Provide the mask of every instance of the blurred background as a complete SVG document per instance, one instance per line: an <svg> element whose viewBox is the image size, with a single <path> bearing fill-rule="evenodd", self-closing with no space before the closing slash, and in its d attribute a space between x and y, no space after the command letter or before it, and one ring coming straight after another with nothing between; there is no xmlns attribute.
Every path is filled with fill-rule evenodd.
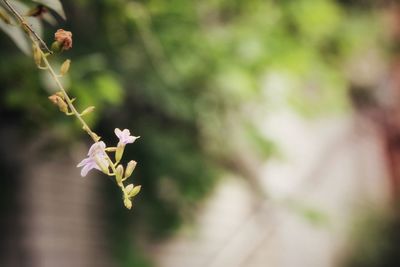
<svg viewBox="0 0 400 267"><path fill-rule="evenodd" d="M359 267L400 266L400 223L398 201L400 193L400 4L396 1L360 0L206 0L200 1L164 0L77 0L63 2L67 21L51 10L58 24L43 23L43 38L50 44L57 29L62 28L73 32L73 49L52 60L54 65L60 65L66 57L72 60L70 72L63 80L78 107L96 106L96 112L86 118L108 145L115 144L114 128L127 128L141 139L126 148L125 159L138 161L132 182L142 185L142 191L135 199L133 211L124 209L118 187L111 180L97 172L82 178L76 164L84 158L91 143L76 121L60 113L47 98L55 89L47 75L37 69L32 59L21 51L29 52L29 43L2 22L0 38L0 267L52 267L56 266L115 267ZM24 6L12 1L23 14Z"/></svg>

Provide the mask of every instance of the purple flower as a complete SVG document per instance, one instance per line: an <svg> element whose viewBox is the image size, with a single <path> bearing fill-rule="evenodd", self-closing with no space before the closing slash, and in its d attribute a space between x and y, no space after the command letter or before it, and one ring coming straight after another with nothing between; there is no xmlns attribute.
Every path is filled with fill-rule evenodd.
<svg viewBox="0 0 400 267"><path fill-rule="evenodd" d="M104 151L106 147L105 143L101 141L102 142L97 142L93 144L90 148L88 153L88 157L82 160L77 166L78 167L83 167L81 171L81 176L85 177L90 170L95 169L102 171L103 168L103 170L108 168L109 164L106 153Z"/></svg>
<svg viewBox="0 0 400 267"><path fill-rule="evenodd" d="M131 136L130 132L128 129L124 129L122 132L119 128L116 128L114 132L119 139L119 141L118 146L122 145L126 145L127 144L132 143L137 139L140 137L132 136Z"/></svg>

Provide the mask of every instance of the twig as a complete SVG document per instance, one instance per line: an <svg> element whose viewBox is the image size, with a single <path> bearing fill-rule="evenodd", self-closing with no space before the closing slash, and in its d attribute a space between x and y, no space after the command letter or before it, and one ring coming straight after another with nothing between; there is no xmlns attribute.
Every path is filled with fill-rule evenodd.
<svg viewBox="0 0 400 267"><path fill-rule="evenodd" d="M34 54L34 58L39 69L47 70L54 80L62 96L62 102L64 100L70 111L66 108L63 112L67 115L74 115L82 125L83 130L92 138L95 143L99 144L100 137L94 132L90 128L82 117L83 113L78 112L73 103L73 99L68 95L59 78L60 75L57 75L47 58L52 52L45 43L12 5L6 0L2 0L8 8L19 22L33 43ZM134 187L132 183L125 187L124 182L131 175L133 170L137 163L133 161L129 163L124 173L123 165L118 165L124 149L125 143L122 147L122 151L119 157L117 156L118 152L118 148L108 151L102 148L104 155L104 159L108 162L108 166L100 165L101 171L109 176L115 176L115 181L120 188L123 194L124 204L130 210L132 206L131 198L140 191L140 186ZM116 159L114 164L107 152L116 152ZM40 65L43 60L44 66ZM130 163L132 162L136 163L133 165Z"/></svg>

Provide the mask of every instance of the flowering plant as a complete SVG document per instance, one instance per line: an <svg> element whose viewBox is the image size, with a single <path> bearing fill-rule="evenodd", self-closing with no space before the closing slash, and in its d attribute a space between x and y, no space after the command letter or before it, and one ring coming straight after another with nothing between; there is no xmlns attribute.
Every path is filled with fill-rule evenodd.
<svg viewBox="0 0 400 267"><path fill-rule="evenodd" d="M32 43L34 60L38 68L42 70L48 71L58 87L57 92L49 97L49 100L57 106L59 110L68 116L75 116L81 124L83 129L91 138L94 142L88 152L87 157L80 162L76 167L82 167L81 172L81 176L85 176L93 169L98 170L109 176L114 177L117 185L120 187L123 197L123 202L126 208L131 209L133 204L131 199L139 193L141 186L136 186L132 184L125 185L125 181L131 176L136 166L136 161L130 160L125 168L120 162L126 145L134 142L138 137L132 135L128 129L121 130L115 128L115 133L119 140L116 147L108 147L95 132L93 132L84 119L85 115L94 111L94 106L90 106L80 113L74 105L75 99L68 95L59 78L67 74L70 68L71 62L69 59L65 60L60 69L59 73L56 72L49 61L52 56L72 48L72 32L61 29L57 30L54 36L54 40L50 50L46 44L26 20L14 7L8 0L2 0L2 2L8 10L8 13L12 15L27 35ZM0 21L11 21L7 14L0 9ZM63 15L63 10L57 4L49 7ZM38 14L39 10L35 10L27 14ZM109 153L114 153L114 161L109 155ZM41 13L45 10L42 6ZM43 1L35 0L40 3Z"/></svg>

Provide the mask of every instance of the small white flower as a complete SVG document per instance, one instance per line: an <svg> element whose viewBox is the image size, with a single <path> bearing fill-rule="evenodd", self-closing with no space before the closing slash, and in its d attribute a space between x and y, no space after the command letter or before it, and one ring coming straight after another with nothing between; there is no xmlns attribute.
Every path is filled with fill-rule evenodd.
<svg viewBox="0 0 400 267"><path fill-rule="evenodd" d="M123 145L130 144L128 143L133 143L135 140L139 138L139 136L131 136L131 134L129 130L128 129L124 129L122 132L119 128L116 128L114 132L119 139L119 141L118 146Z"/></svg>
<svg viewBox="0 0 400 267"><path fill-rule="evenodd" d="M83 167L81 171L81 177L85 177L90 170L95 169L102 171L103 170L108 168L109 164L108 159L107 161L107 156L104 151L106 147L105 143L101 141L102 142L97 142L93 144L90 148L88 153L88 157L82 160L77 166L78 167Z"/></svg>

